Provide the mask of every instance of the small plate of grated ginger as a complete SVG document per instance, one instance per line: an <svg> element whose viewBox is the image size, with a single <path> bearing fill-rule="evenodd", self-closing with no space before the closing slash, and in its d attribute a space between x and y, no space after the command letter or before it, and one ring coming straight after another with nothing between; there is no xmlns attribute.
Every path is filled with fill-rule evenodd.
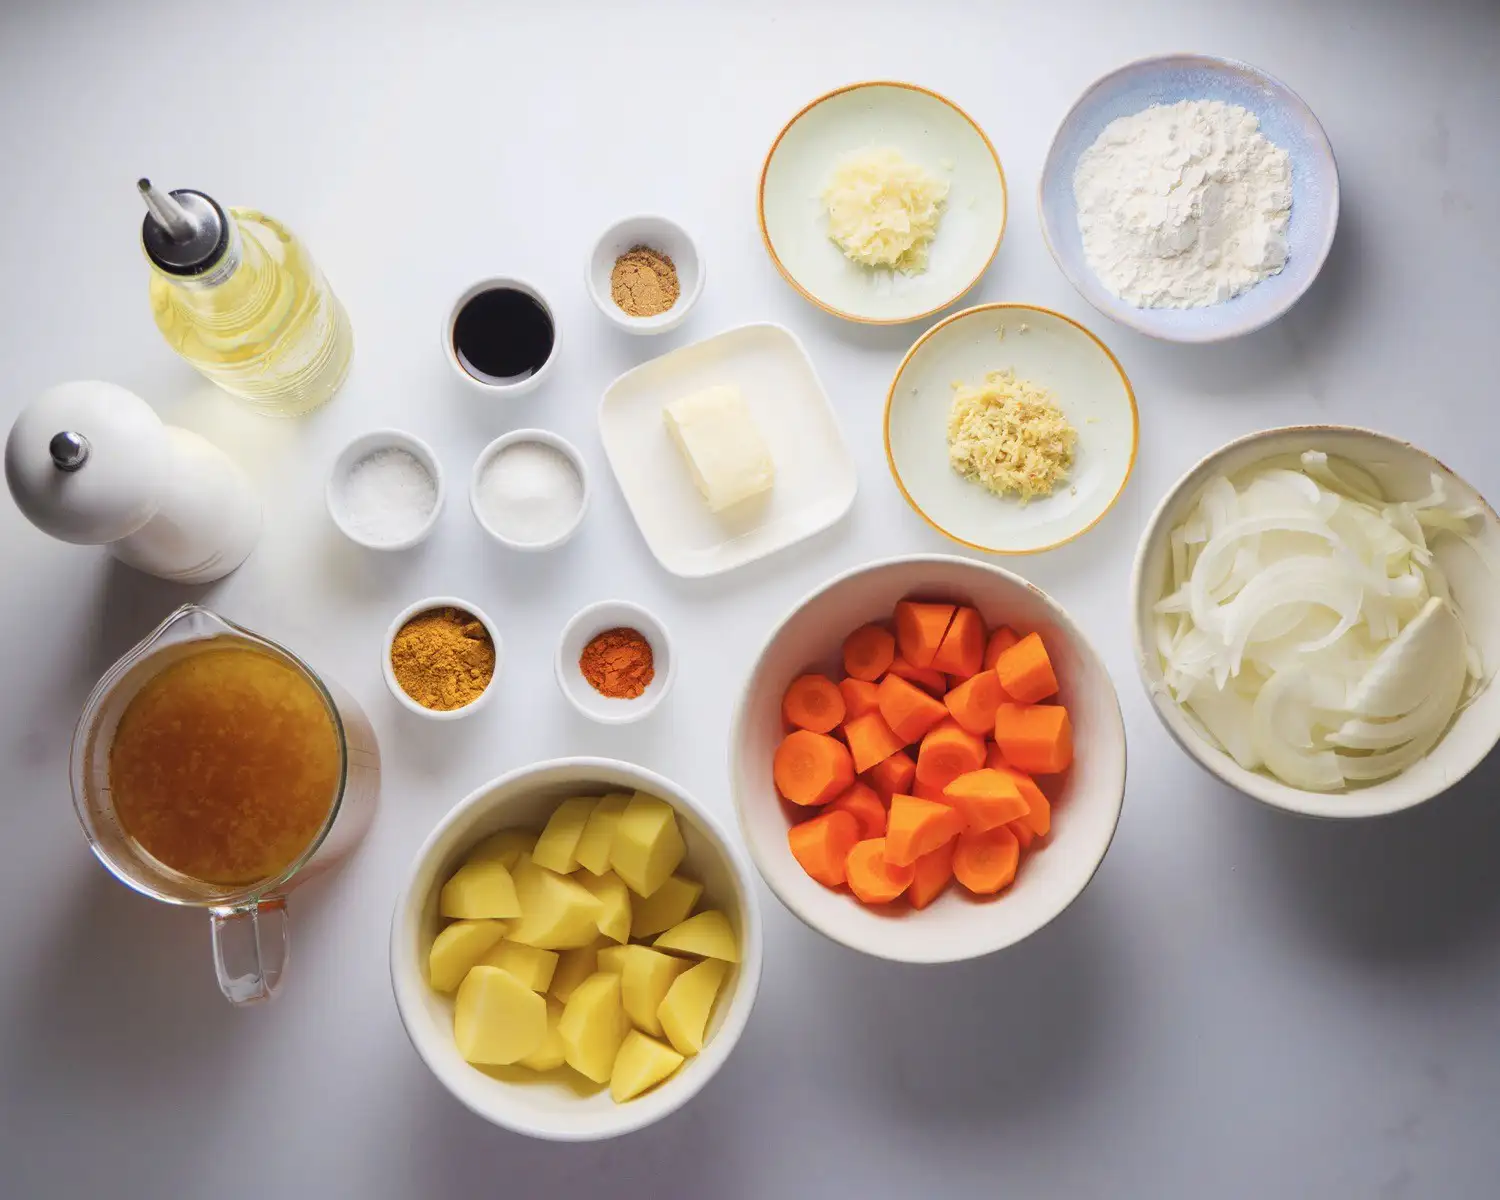
<svg viewBox="0 0 1500 1200"><path fill-rule="evenodd" d="M1133 468L1138 438L1138 416L1131 383L1110 350L1086 328L1061 314L1027 305L996 303L969 308L936 324L915 343L898 368L886 401L884 436L888 462L898 488L920 516L945 536L970 548L997 554L1030 554L1062 545L1092 528L1116 502Z"/></svg>

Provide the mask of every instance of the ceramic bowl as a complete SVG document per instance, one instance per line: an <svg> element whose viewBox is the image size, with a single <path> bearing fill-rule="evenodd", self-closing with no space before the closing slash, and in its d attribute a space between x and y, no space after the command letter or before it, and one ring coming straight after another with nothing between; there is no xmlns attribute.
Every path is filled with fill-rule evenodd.
<svg viewBox="0 0 1500 1200"><path fill-rule="evenodd" d="M1105 666L1083 633L1053 599L1021 578L995 566L957 557L918 556L881 561L840 575L804 599L773 630L759 654L737 706L730 738L731 784L741 828L760 875L783 903L810 927L855 950L894 961L928 963L975 958L1013 945L1045 926L1071 904L1091 880L1109 848L1122 808L1126 770L1125 732L1115 691ZM1054 806L1050 839L1023 860L1015 883L995 898L976 899L955 885L924 910L866 908L847 893L827 889L808 876L789 852L787 814L772 781L773 755L785 732L781 715L781 699L790 681L809 671L837 672L844 637L867 621L888 621L896 602L910 596L976 605L987 624L1042 634L1062 685L1060 699L1070 709L1078 754L1073 766L1048 790Z"/></svg>
<svg viewBox="0 0 1500 1200"><path fill-rule="evenodd" d="M745 1028L761 978L763 936L752 871L743 853L702 803L673 783L642 768L610 759L571 758L533 764L487 783L458 803L428 836L406 873L393 916L389 951L391 979L399 1016L417 1053L443 1086L472 1112L491 1123L534 1137L565 1142L610 1138L651 1125L686 1104L724 1064ZM454 1043L452 998L433 991L426 980L426 956L439 926L437 902L440 885L479 840L506 827L540 828L558 802L570 796L639 789L666 800L675 808L688 852L680 870L705 884L700 906L725 910L740 936L741 958L714 1007L704 1048L660 1086L625 1104L615 1104L606 1091L582 1096L560 1080L500 1078L506 1069L480 1070L461 1059Z"/></svg>
<svg viewBox="0 0 1500 1200"><path fill-rule="evenodd" d="M839 318L866 324L893 324L921 320L954 303L977 283L997 254L1008 217L1005 175L992 143L972 117L947 98L908 82L875 81L848 85L817 98L797 113L779 133L762 168L757 203L763 240L774 265L791 286L812 303ZM850 152L888 146L950 184L925 271L915 274L865 267L850 261L828 236L827 210L820 197L835 163Z"/></svg>
<svg viewBox="0 0 1500 1200"><path fill-rule="evenodd" d="M1332 244L1339 213L1339 182L1336 162L1325 132L1303 100L1278 80L1243 62L1203 55L1183 54L1134 61L1094 82L1062 120L1044 164L1039 196L1043 235L1056 262L1081 295L1107 316L1150 336L1175 342L1204 343L1234 338L1264 326L1283 314L1301 297L1319 273ZM1110 122L1153 106L1192 99L1219 100L1244 107L1259 118L1262 132L1291 156L1293 200L1287 235L1290 255L1283 270L1226 302L1197 309L1138 308L1114 295L1103 285L1085 259L1072 183L1078 159Z"/></svg>
<svg viewBox="0 0 1500 1200"><path fill-rule="evenodd" d="M897 486L913 509L943 535L969 548L997 554L1027 554L1051 549L1077 538L1097 524L1118 500L1134 467L1139 423L1133 389L1120 364L1107 347L1085 327L1060 313L1021 304L987 304L964 310L936 324L918 339L897 369L886 402L884 429L887 462ZM1078 432L1074 461L1067 478L1049 495L1022 503L1013 496L1000 497L955 472L950 464L946 431L957 379L972 385L998 369L1012 369L1017 377L1047 389Z"/></svg>
<svg viewBox="0 0 1500 1200"><path fill-rule="evenodd" d="M511 549L527 552L536 552L559 548L576 534L587 512L591 497L591 487L589 473L582 455L572 443L559 435L543 429L521 429L502 435L486 445L477 458L471 473L469 495L471 510L479 524L492 538ZM556 536L540 541L521 541L502 534L486 515L480 496L481 483L486 470L496 457L507 448L526 442L533 442L548 446L565 456L576 471L582 487L582 498L572 523Z"/></svg>
<svg viewBox="0 0 1500 1200"><path fill-rule="evenodd" d="M1204 768L1234 788L1273 807L1307 815L1332 818L1367 818L1407 809L1442 792L1468 774L1500 740L1500 690L1486 686L1462 712L1431 752L1408 770L1386 781L1346 792L1327 794L1293 788L1260 771L1248 771L1191 725L1164 686L1152 610L1169 586L1171 531L1184 521L1208 481L1217 474L1237 472L1273 456L1319 450L1348 459L1373 474L1391 500L1416 499L1430 494L1432 475L1440 476L1454 506L1481 505L1485 514L1474 535L1491 562L1500 562L1500 521L1476 490L1433 457L1405 442L1365 429L1341 426L1273 428L1232 441L1201 460L1177 482L1158 506L1139 543L1131 585L1135 653L1140 676L1158 716L1174 739ZM1436 539L1433 548L1489 677L1500 660L1500 589L1481 556L1449 539Z"/></svg>
<svg viewBox="0 0 1500 1200"><path fill-rule="evenodd" d="M351 541L368 549L383 551L398 551L413 547L425 540L437 523L445 498L445 485L441 464L428 444L415 436L396 429L378 429L361 435L346 445L336 459L325 487L325 500L330 516L341 533ZM404 450L422 464L432 479L436 490L436 497L431 511L421 527L405 538L387 541L373 540L357 531L351 522L344 490L352 468L371 454L388 449Z"/></svg>
<svg viewBox="0 0 1500 1200"><path fill-rule="evenodd" d="M497 626L479 607L468 601L452 596L434 596L416 602L403 609L392 622L382 643L382 675L392 695L402 707L415 714L433 721L454 721L470 716L487 705L496 689L503 665L503 642ZM394 641L401 628L415 616L436 609L449 607L467 612L482 624L490 636L496 655L494 672L488 685L475 700L460 708L447 710L429 709L410 697L397 680L392 665L391 654Z"/></svg>
<svg viewBox="0 0 1500 1200"><path fill-rule="evenodd" d="M626 724L641 720L655 710L672 686L676 669L675 657L666 628L659 619L641 606L621 600L609 600L586 606L571 619L562 632L554 662L555 677L562 693L580 713L603 724ZM594 637L607 630L632 627L645 638L653 652L654 679L640 696L630 699L606 697L592 686L583 675L579 663L583 650Z"/></svg>
<svg viewBox="0 0 1500 1200"><path fill-rule="evenodd" d="M685 320L701 293L706 278L706 267L696 242L682 226L663 216L645 214L625 218L610 226L597 241L590 256L586 277L589 294L598 309L613 324L631 334L645 335L661 333L676 328ZM638 317L629 315L612 299L611 278L614 265L618 257L639 246L644 246L670 258L677 272L680 289L678 299L670 308L654 316Z"/></svg>
<svg viewBox="0 0 1500 1200"><path fill-rule="evenodd" d="M526 281L511 276L495 276L478 281L463 291L454 302L445 319L442 331L442 345L446 359L461 380L472 388L493 398L516 398L535 390L554 369L562 348L562 333L555 308L537 287ZM551 351L545 362L528 376L504 381L482 378L470 372L461 361L455 345L454 330L459 315L470 300L484 292L499 289L511 289L528 295L545 310L552 324L553 340Z"/></svg>

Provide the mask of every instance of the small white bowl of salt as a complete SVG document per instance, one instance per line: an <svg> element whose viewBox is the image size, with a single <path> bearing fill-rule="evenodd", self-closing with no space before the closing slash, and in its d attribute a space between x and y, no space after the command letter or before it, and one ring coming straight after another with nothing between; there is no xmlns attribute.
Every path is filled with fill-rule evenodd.
<svg viewBox="0 0 1500 1200"><path fill-rule="evenodd" d="M396 429L378 429L362 435L348 444L336 459L326 487L326 503L332 519L343 534L357 544L373 550L394 551L407 549L421 543L433 529L445 499L441 467L431 448L419 438Z"/></svg>
<svg viewBox="0 0 1500 1200"><path fill-rule="evenodd" d="M521 429L496 438L480 453L473 470L470 492L471 507L481 527L504 546L523 551L543 551L561 546L577 532L587 509L590 493L587 470L578 450L564 438L543 429Z"/></svg>

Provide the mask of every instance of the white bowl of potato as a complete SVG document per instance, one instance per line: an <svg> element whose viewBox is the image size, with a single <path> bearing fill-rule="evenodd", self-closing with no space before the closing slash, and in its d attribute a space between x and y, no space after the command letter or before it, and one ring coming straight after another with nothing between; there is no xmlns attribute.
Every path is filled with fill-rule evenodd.
<svg viewBox="0 0 1500 1200"><path fill-rule="evenodd" d="M601 1140L648 1126L685 1104L723 1064L743 1031L759 985L763 934L749 862L700 803L666 779L620 760L573 758L533 764L484 785L455 806L422 844L396 903L390 945L392 986L400 1016L415 1049L440 1082L472 1112L498 1125L536 1138L567 1141Z"/></svg>

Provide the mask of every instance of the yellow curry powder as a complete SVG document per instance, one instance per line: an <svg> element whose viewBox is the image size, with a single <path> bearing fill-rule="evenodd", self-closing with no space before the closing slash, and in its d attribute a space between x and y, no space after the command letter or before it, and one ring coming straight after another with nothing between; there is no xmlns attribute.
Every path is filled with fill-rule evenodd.
<svg viewBox="0 0 1500 1200"><path fill-rule="evenodd" d="M461 708L473 702L485 691L495 674L496 649L484 625L470 613L449 606L417 614L400 628L391 647L391 665L398 683L412 699L426 708L443 711Z"/></svg>

